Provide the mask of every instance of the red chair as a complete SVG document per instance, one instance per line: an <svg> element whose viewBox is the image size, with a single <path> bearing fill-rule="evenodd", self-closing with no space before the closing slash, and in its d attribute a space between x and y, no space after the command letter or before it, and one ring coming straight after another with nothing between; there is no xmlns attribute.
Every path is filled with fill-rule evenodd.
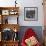
<svg viewBox="0 0 46 46"><path fill-rule="evenodd" d="M37 35L36 34L33 30L32 28L28 28L24 35L24 37L22 39L21 45L23 46L27 46L25 42L25 39L29 39L28 38L33 36L37 39ZM35 46L41 46L40 42L37 40L38 42L37 43Z"/></svg>

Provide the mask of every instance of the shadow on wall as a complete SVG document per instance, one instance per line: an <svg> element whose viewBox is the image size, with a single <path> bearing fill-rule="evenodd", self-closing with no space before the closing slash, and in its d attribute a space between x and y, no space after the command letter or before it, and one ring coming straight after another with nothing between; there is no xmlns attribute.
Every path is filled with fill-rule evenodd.
<svg viewBox="0 0 46 46"><path fill-rule="evenodd" d="M22 39L25 32L28 28L31 28L35 31L40 42L43 43L43 35L42 31L43 33L42 26L21 26L20 29L19 35L20 43Z"/></svg>

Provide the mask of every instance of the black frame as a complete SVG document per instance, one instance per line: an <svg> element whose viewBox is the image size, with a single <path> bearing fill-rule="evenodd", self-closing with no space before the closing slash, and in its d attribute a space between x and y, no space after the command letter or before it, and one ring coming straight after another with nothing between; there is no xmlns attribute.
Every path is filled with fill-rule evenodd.
<svg viewBox="0 0 46 46"><path fill-rule="evenodd" d="M38 8L37 7L24 7L24 19L25 21L37 21L38 20ZM26 17L27 15L26 14L29 13L31 15L31 12L35 14L35 16L32 14L33 16L32 18L29 17L29 18ZM27 12L28 10L29 12ZM35 10L33 11L33 10ZM29 12L30 12L30 13ZM33 18L34 17L34 18Z"/></svg>

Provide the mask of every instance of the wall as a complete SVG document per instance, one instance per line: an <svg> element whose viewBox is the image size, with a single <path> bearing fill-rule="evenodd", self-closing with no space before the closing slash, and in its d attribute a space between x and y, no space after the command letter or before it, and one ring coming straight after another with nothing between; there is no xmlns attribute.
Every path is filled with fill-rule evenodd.
<svg viewBox="0 0 46 46"><path fill-rule="evenodd" d="M44 6L43 4L44 8L44 26L46 26L46 0L44 0Z"/></svg>
<svg viewBox="0 0 46 46"><path fill-rule="evenodd" d="M44 1L40 0L20 0L22 1L18 0L17 1L18 4L17 4L20 8L19 13L20 17L19 15L19 22L20 26L43 26L44 22L43 24L44 17L43 14L43 9L42 2ZM24 21L24 7L38 7L38 21ZM11 6L15 6L15 5L14 1L16 0L8 0L10 1L6 0L0 0L0 6L2 7L6 6L5 7L9 6L7 7Z"/></svg>
<svg viewBox="0 0 46 46"><path fill-rule="evenodd" d="M21 11L20 11L20 18L19 19L20 20L20 23L19 24L23 26L43 26L43 17L45 17L43 16L43 6L42 6L42 0L25 0L23 1L23 0L19 1L22 7L20 8ZM24 21L24 7L38 7L38 21ZM21 20L20 19L21 19Z"/></svg>

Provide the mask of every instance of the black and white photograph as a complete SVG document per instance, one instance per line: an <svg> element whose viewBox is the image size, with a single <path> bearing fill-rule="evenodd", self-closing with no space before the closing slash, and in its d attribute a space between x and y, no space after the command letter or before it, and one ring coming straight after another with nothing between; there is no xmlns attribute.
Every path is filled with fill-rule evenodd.
<svg viewBox="0 0 46 46"><path fill-rule="evenodd" d="M29 20L33 21L38 20L38 8L36 7L24 7L24 20L31 21Z"/></svg>

